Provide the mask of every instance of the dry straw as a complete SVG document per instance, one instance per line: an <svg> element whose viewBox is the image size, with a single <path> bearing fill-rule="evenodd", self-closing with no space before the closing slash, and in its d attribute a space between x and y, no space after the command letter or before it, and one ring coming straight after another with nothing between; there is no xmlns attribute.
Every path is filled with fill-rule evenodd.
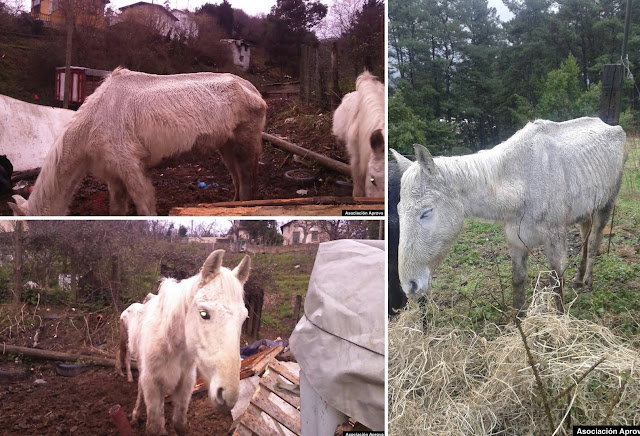
<svg viewBox="0 0 640 436"><path fill-rule="evenodd" d="M640 425L640 362L638 351L608 329L592 322L556 313L553 288L537 285L525 319L505 326L490 325L480 334L468 329L436 326L425 319L419 307L413 303L389 324L389 427L392 435L551 435L571 434L571 426L578 424L606 424Z"/></svg>

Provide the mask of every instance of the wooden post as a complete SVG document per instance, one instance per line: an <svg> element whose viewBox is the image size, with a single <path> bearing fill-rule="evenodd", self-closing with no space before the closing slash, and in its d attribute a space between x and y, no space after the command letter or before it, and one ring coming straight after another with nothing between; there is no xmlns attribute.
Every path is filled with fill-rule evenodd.
<svg viewBox="0 0 640 436"><path fill-rule="evenodd" d="M305 44L301 46L300 78L300 97L303 102L308 103L309 99L309 79L310 65L309 46Z"/></svg>
<svg viewBox="0 0 640 436"><path fill-rule="evenodd" d="M619 121L621 89L623 70L623 66L619 64L603 64L602 85L602 90L600 103L599 116L604 122L610 125L617 125Z"/></svg>
<svg viewBox="0 0 640 436"><path fill-rule="evenodd" d="M334 41L331 46L331 69L332 67L331 75L332 79L331 100L331 110L336 109L340 102L339 86L338 63L338 58L337 60L338 52L337 41Z"/></svg>
<svg viewBox="0 0 640 436"><path fill-rule="evenodd" d="M298 322L300 318L300 314L302 303L302 296L300 295L296 295L295 298L294 309L293 320L293 324L292 328L296 328L295 327Z"/></svg>

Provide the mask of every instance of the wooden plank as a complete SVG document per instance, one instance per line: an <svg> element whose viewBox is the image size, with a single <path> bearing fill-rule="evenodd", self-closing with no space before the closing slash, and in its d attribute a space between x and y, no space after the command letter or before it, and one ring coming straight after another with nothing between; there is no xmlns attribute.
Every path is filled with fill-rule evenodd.
<svg viewBox="0 0 640 436"><path fill-rule="evenodd" d="M276 372L281 375L294 384L299 384L299 377L289 370L285 365L278 361L274 359L269 364L270 369L272 369Z"/></svg>
<svg viewBox="0 0 640 436"><path fill-rule="evenodd" d="M276 395L284 401L299 410L300 408L300 398L296 396L280 390L276 388L276 383L279 382L283 383L279 375L275 371L271 371L271 365L269 365L270 368L260 380L260 385Z"/></svg>
<svg viewBox="0 0 640 436"><path fill-rule="evenodd" d="M244 426L254 433L260 436L282 436L263 421L260 417L257 417L250 413L244 413L238 426Z"/></svg>
<svg viewBox="0 0 640 436"><path fill-rule="evenodd" d="M224 207L213 207L210 205L201 205L197 207L180 207L172 208L169 213L170 216L278 216L342 216L343 210L355 211L362 210L375 210L384 211L384 204L378 205L302 205L280 206L240 207L236 207L232 209ZM363 219L367 216L363 214Z"/></svg>
<svg viewBox="0 0 640 436"><path fill-rule="evenodd" d="M301 430L299 416L297 420L282 410L268 399L269 391L265 389L260 389L254 395L251 400L251 403L261 409L271 417L297 435L301 435Z"/></svg>
<svg viewBox="0 0 640 436"><path fill-rule="evenodd" d="M236 427L233 433L233 436L253 436L253 432L244 425L240 423L236 426Z"/></svg>
<svg viewBox="0 0 640 436"><path fill-rule="evenodd" d="M281 345L276 345L278 346L272 347L247 358L242 360L241 365L240 380L257 374L261 374L266 368L270 360L271 360L284 349Z"/></svg>
<svg viewBox="0 0 640 436"><path fill-rule="evenodd" d="M384 197L351 197L345 196L341 197L331 196L319 196L315 197L307 197L280 199L270 199L254 200L208 203L197 204L198 206L229 207L262 206L309 205L358 205L362 204L371 205L384 205Z"/></svg>

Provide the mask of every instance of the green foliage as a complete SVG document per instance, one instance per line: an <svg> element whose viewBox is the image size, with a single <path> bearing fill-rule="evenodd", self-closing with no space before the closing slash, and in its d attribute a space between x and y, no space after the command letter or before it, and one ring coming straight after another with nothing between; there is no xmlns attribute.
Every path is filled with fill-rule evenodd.
<svg viewBox="0 0 640 436"><path fill-rule="evenodd" d="M416 143L421 144L425 144L425 132L427 128L426 123L418 118L404 102L402 93L399 89L388 101L389 127L389 133L388 137L389 147L395 149L401 153L412 154L413 150L412 145Z"/></svg>
<svg viewBox="0 0 640 436"><path fill-rule="evenodd" d="M546 79L541 85L539 92L538 104L537 108L542 118L557 121L564 121L575 117L578 113L578 109L577 105L580 92L580 85L578 79L579 68L575 59L571 54L561 65L558 69L549 72Z"/></svg>
<svg viewBox="0 0 640 436"><path fill-rule="evenodd" d="M630 107L620 114L619 121L620 126L624 129L627 134L636 133L640 130L640 112L633 109Z"/></svg>

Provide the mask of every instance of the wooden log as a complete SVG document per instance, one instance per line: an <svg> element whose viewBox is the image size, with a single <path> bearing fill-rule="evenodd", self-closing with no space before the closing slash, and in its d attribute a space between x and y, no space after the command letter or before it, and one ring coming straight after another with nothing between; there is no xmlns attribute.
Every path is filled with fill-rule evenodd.
<svg viewBox="0 0 640 436"><path fill-rule="evenodd" d="M291 153L296 154L305 158L309 158L324 166L334 170L344 175L351 176L351 173L349 165L330 158L297 145L270 134L263 132L262 134L262 138L283 149Z"/></svg>
<svg viewBox="0 0 640 436"><path fill-rule="evenodd" d="M39 174L41 170L40 168L37 168L28 170L21 171L17 171L12 174L11 180L12 184L22 180L31 178L39 175Z"/></svg>
<svg viewBox="0 0 640 436"><path fill-rule="evenodd" d="M78 360L82 360L103 366L112 367L116 366L116 360L111 358L106 358L97 356L58 352L54 351L32 348L2 344L0 347L1 354L12 353L17 353L32 357L44 359L65 361L70 362L74 362ZM132 362L132 368L137 368L135 362Z"/></svg>

